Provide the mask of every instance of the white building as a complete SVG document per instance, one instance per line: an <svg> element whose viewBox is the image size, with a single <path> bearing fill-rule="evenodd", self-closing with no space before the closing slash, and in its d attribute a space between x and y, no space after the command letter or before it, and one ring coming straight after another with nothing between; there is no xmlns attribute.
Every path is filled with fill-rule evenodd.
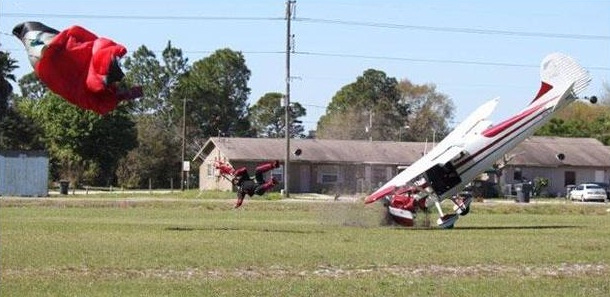
<svg viewBox="0 0 610 297"><path fill-rule="evenodd" d="M49 159L45 151L0 151L0 196L48 196Z"/></svg>

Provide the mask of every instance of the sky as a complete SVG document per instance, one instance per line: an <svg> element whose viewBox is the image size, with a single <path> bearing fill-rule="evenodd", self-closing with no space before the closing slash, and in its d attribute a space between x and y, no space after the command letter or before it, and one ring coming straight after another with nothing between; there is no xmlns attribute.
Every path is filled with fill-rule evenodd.
<svg viewBox="0 0 610 297"><path fill-rule="evenodd" d="M590 71L593 81L583 95L590 96L604 94L604 84L610 84L610 0L555 1L391 0L296 0L291 27L293 52L290 56L290 102L300 102L308 111L303 119L306 130L315 129L318 120L337 91L356 80L367 69L381 70L398 80L407 79L416 84L435 84L437 91L448 96L456 108L450 124L455 125L467 117L469 113L488 100L499 97L501 101L491 119L496 122L522 110L532 99L540 85L539 64L548 53L561 52L570 55ZM226 0L222 1L188 0L157 1L153 0L49 1L0 1L0 50L8 51L21 67L13 73L18 77L33 71L21 42L10 34L16 24L26 21L38 21L59 30L75 25L83 26L101 36L110 38L126 46L130 54L143 44L159 56L168 41L182 50L191 63L206 57L218 49L227 48L244 53L247 67L251 70L249 104L253 104L267 92L286 92L286 0Z"/></svg>

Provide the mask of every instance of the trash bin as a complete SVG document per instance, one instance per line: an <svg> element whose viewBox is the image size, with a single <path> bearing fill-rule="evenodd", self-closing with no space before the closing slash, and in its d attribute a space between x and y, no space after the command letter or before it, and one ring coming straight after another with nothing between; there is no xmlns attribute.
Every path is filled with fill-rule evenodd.
<svg viewBox="0 0 610 297"><path fill-rule="evenodd" d="M59 182L60 186L60 194L65 195L69 194L68 193L69 185L69 181L63 180L62 180Z"/></svg>
<svg viewBox="0 0 610 297"><path fill-rule="evenodd" d="M524 183L522 189L523 189L524 201L525 203L529 203L530 202L530 198L532 194L533 189L533 185L530 183Z"/></svg>
<svg viewBox="0 0 610 297"><path fill-rule="evenodd" d="M532 188L531 184L527 183L516 184L517 201L521 203L529 203L530 201L531 192Z"/></svg>

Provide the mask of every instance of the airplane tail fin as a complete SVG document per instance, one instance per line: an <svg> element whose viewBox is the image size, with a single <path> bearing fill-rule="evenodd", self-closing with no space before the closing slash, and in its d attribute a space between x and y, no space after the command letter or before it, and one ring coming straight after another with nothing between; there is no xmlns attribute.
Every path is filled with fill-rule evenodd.
<svg viewBox="0 0 610 297"><path fill-rule="evenodd" d="M571 96L575 98L588 86L591 80L588 71L581 66L576 60L564 54L558 53L553 53L545 57L541 64L540 74L541 78L541 86L539 92L533 100L530 105L552 90L558 90L561 92L571 87Z"/></svg>

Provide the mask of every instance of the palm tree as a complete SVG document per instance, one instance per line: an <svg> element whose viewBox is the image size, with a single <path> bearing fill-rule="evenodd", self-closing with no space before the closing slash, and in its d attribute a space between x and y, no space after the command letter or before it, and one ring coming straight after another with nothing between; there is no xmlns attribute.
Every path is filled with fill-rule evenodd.
<svg viewBox="0 0 610 297"><path fill-rule="evenodd" d="M12 92L13 88L9 81L10 80L14 82L16 81L15 75L11 73L19 66L16 65L17 61L11 58L7 52L0 51L0 73L1 77L0 84L0 119L3 118L7 111L8 105L8 101L9 97Z"/></svg>

